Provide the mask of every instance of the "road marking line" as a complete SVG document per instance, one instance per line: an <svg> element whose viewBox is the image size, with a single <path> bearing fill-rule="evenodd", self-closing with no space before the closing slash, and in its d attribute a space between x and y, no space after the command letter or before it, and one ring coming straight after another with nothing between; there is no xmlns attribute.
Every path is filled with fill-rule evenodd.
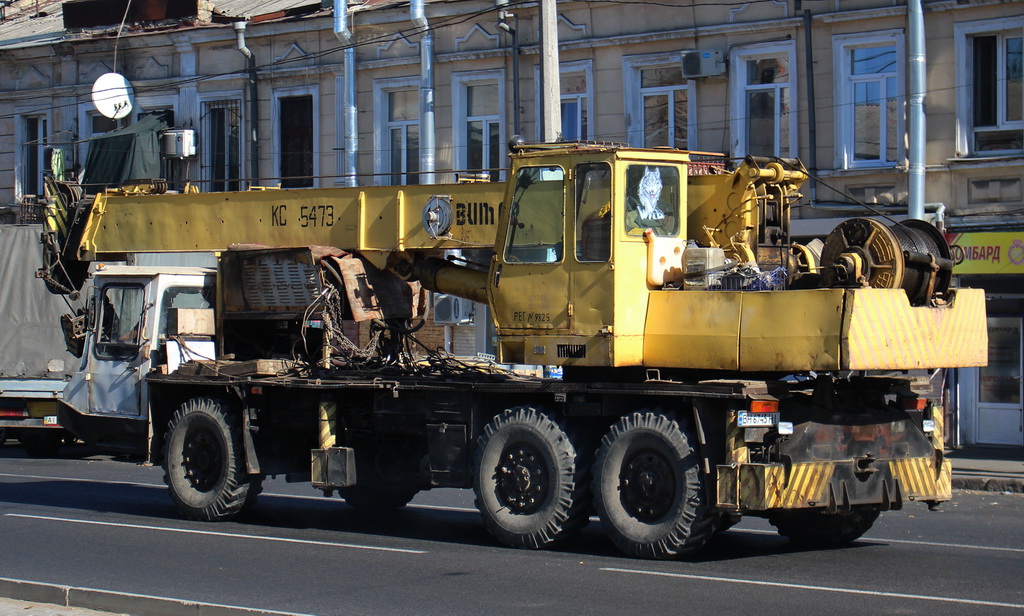
<svg viewBox="0 0 1024 616"><path fill-rule="evenodd" d="M0 477L9 477L23 479L30 479L92 483L145 487L166 488L166 484L131 482L100 479L93 479L36 475L31 475L0 473ZM262 492L260 496L265 497L283 498L324 502L335 502L333 497L305 495L299 495L269 492ZM477 513L477 509L471 508L434 505L412 504L407 508L427 509L471 513Z"/></svg>
<svg viewBox="0 0 1024 616"><path fill-rule="evenodd" d="M864 536L859 541L894 543L947 548L998 551L1016 553L1024 553L1024 548L1017 548L907 540ZM0 473L0 477L7 477L62 481L97 483L146 487L166 488L166 484L157 484L96 479L91 479ZM462 513L477 513L477 509L471 508L416 504L410 504L406 508L457 512ZM329 497L297 495L268 492L263 492L260 497L267 497L330 502L334 499ZM777 531L754 529L733 528L730 532L775 535ZM591 521L598 521L597 517L591 517Z"/></svg>
<svg viewBox="0 0 1024 616"><path fill-rule="evenodd" d="M703 581L722 582L793 589L875 596L903 599L914 599L950 603L1024 609L1024 604L1020 604L937 596L887 592L874 590L863 590L789 583L744 579L642 570L604 567L599 570L610 572L665 577Z"/></svg>
<svg viewBox="0 0 1024 616"><path fill-rule="evenodd" d="M1015 553L1024 553L1024 548L1001 547L972 545L908 540L863 536L857 541L869 543L893 543L936 547L953 548L1010 552ZM730 530L740 533L777 535L776 531L753 529L740 529L734 528Z"/></svg>
<svg viewBox="0 0 1024 616"><path fill-rule="evenodd" d="M92 479L65 477L61 477L34 475L0 473L0 477L10 477L22 479L35 479L55 481L83 482L92 483L149 487L166 487L166 484L158 484L134 482L99 479Z"/></svg>
<svg viewBox="0 0 1024 616"><path fill-rule="evenodd" d="M288 543L357 549L412 554L426 554L426 551L400 548L394 548L356 544L317 541L276 537L259 536L246 534L235 534L223 532L162 527L146 525L120 523L24 514L6 513L4 517L10 517L103 526L159 531L175 533L225 537L229 538L250 539Z"/></svg>

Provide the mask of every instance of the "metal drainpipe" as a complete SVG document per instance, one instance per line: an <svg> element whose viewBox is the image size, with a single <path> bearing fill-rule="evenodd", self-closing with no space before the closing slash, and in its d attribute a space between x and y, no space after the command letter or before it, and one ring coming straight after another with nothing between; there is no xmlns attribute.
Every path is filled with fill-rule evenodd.
<svg viewBox="0 0 1024 616"><path fill-rule="evenodd" d="M412 0L410 7L411 22L422 34L420 45L421 67L421 81L419 91L419 103L421 131L420 140L420 184L434 184L436 138L435 133L434 100L435 95L434 80L433 36L424 13L424 0Z"/></svg>
<svg viewBox="0 0 1024 616"><path fill-rule="evenodd" d="M351 187L357 186L358 127L357 122L356 91L356 59L352 36L348 20L348 0L334 0L334 35L345 46L343 60L344 79L343 90L343 122L345 133L344 172L344 185Z"/></svg>
<svg viewBox="0 0 1024 616"><path fill-rule="evenodd" d="M915 219L924 219L925 179L925 145L926 135L924 101L926 89L925 36L921 0L908 0L908 32L909 122L908 181L908 217Z"/></svg>
<svg viewBox="0 0 1024 616"><path fill-rule="evenodd" d="M233 22L236 37L238 50L247 58L249 86L250 118L250 186L259 182L259 144L258 135L259 117L258 82L255 57L251 50L246 46L245 33L247 22L243 21Z"/></svg>

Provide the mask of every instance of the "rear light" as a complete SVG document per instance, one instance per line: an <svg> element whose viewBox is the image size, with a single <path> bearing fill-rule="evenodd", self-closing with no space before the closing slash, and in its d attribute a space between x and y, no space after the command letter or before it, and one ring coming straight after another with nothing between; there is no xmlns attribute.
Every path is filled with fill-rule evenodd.
<svg viewBox="0 0 1024 616"><path fill-rule="evenodd" d="M750 413L774 413L778 412L778 401L770 400L772 401L764 400L752 400L750 406Z"/></svg>
<svg viewBox="0 0 1024 616"><path fill-rule="evenodd" d="M22 409L0 408L0 417L14 417L21 418L29 416L29 411Z"/></svg>

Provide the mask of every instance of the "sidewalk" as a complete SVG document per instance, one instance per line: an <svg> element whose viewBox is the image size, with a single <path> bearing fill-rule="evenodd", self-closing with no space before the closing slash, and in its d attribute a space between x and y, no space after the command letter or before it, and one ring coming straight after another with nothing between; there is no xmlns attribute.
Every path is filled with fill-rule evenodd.
<svg viewBox="0 0 1024 616"><path fill-rule="evenodd" d="M0 577L0 616L263 616L306 616L310 615L197 602L175 598L152 596L97 589L74 587L4 578Z"/></svg>
<svg viewBox="0 0 1024 616"><path fill-rule="evenodd" d="M972 446L956 450L947 451L946 456L952 461L952 484L954 489L1005 492L1024 493L1024 447L1006 448Z"/></svg>

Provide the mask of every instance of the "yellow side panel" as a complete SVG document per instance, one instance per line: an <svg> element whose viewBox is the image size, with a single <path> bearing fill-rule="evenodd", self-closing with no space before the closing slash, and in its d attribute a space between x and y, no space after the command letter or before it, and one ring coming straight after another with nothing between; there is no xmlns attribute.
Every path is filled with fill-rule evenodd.
<svg viewBox="0 0 1024 616"><path fill-rule="evenodd" d="M739 368L739 335L742 292L723 292L683 291L650 291L643 347L645 366L735 370Z"/></svg>
<svg viewBox="0 0 1024 616"><path fill-rule="evenodd" d="M650 296L644 347L644 363L648 366L755 371L808 370L831 370L838 369L843 290L800 290L779 292L699 291L654 291Z"/></svg>
<svg viewBox="0 0 1024 616"><path fill-rule="evenodd" d="M871 289L848 290L847 310L844 320L843 369L857 370L872 369L913 369L982 366L987 363L987 332L983 289L958 289L949 305L936 307L911 307L903 290Z"/></svg>
<svg viewBox="0 0 1024 616"><path fill-rule="evenodd" d="M839 366L841 314L843 295L842 289L749 292L743 294L740 337L740 369L746 371L834 370Z"/></svg>
<svg viewBox="0 0 1024 616"><path fill-rule="evenodd" d="M618 367L643 365L645 339L643 335L617 335L613 337L614 349L614 366Z"/></svg>

